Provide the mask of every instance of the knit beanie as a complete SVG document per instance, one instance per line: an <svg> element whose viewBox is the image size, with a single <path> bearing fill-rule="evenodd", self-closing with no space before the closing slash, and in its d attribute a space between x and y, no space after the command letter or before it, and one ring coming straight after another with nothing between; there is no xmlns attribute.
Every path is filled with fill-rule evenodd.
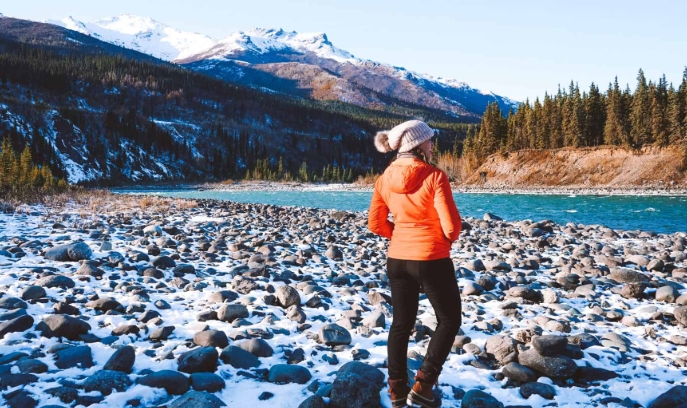
<svg viewBox="0 0 687 408"><path fill-rule="evenodd" d="M374 142L375 146L379 152L386 153L397 149L400 153L409 151L430 139L434 136L434 131L425 122L418 120L410 120L396 126L390 130L377 132L374 138Z"/></svg>

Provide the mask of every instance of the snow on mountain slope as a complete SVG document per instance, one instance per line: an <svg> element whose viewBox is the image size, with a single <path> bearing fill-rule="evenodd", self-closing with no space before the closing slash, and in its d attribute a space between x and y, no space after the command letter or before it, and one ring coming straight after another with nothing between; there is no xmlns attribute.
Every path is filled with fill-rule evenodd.
<svg viewBox="0 0 687 408"><path fill-rule="evenodd" d="M146 17L125 14L89 23L81 22L69 17L62 20L49 22L121 46L132 49L169 61L184 64L205 62L213 67L219 62L226 61L250 65L246 60L256 63L289 62L293 60L288 58L274 61L271 53L314 55L322 60L331 60L343 65L350 63L356 66L371 64L386 67L392 77L430 89L443 89L447 92L459 92L499 99L506 106L519 104L507 98L473 88L464 82L411 71L403 68L361 59L346 51L335 47L329 40L325 33L301 33L279 29L271 29L257 28L233 33L217 41L205 35L181 31ZM202 64L196 64L194 69L202 70L209 68ZM325 66L318 62L316 65ZM447 101L454 101L451 97Z"/></svg>
<svg viewBox="0 0 687 408"><path fill-rule="evenodd" d="M209 37L201 34L182 31L168 26L149 18L126 14L108 18L89 23L80 22L70 17L57 21L51 20L46 23L58 25L113 44L138 51L168 61L186 58L214 45L215 41Z"/></svg>
<svg viewBox="0 0 687 408"><path fill-rule="evenodd" d="M354 63L358 61L352 54L337 48L329 41L325 33L308 33L286 32L282 30L256 28L245 32L238 32L226 37L218 42L215 56L224 57L236 50L244 51L248 50L262 54L272 51L278 51L289 49L302 53L311 52L322 58L332 59L338 62L349 62ZM227 52L223 56L223 50Z"/></svg>

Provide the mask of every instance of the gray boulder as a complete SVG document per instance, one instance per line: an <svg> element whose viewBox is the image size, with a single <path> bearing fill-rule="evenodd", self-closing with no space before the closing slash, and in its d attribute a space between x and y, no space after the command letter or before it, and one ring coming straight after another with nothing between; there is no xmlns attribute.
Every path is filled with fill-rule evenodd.
<svg viewBox="0 0 687 408"><path fill-rule="evenodd" d="M57 314L48 316L41 322L36 325L36 330L40 332L42 336L47 338L58 337L63 337L72 340L77 340L80 335L88 333L90 329L90 325L86 322L80 319L69 316L67 315Z"/></svg>
<svg viewBox="0 0 687 408"><path fill-rule="evenodd" d="M533 395L538 395L545 399L552 400L556 396L556 392L554 387L548 384L537 382L532 382L524 384L520 387L520 393L523 398L528 399Z"/></svg>
<svg viewBox="0 0 687 408"><path fill-rule="evenodd" d="M352 341L351 335L348 330L343 327L336 324L330 324L325 325L320 328L319 335L320 342L327 345L331 346L344 345L349 345Z"/></svg>
<svg viewBox="0 0 687 408"><path fill-rule="evenodd" d="M226 335L223 331L213 330L205 330L195 334L193 340L194 343L199 346L205 346L223 348L228 347L229 341Z"/></svg>
<svg viewBox="0 0 687 408"><path fill-rule="evenodd" d="M121 392L125 390L132 385L132 382L128 375L119 371L103 370L99 370L87 378L83 384L85 392L97 391L104 395L110 395L112 391Z"/></svg>
<svg viewBox="0 0 687 408"><path fill-rule="evenodd" d="M75 287L75 282L70 278L66 276L60 275L51 275L40 279L35 282L35 285L40 286L46 288L51 288L58 287L64 289L70 289Z"/></svg>
<svg viewBox="0 0 687 408"><path fill-rule="evenodd" d="M217 310L217 315L219 320L227 322L232 322L237 319L242 318L248 318L249 314L247 307L243 305L233 304L224 304Z"/></svg>
<svg viewBox="0 0 687 408"><path fill-rule="evenodd" d="M687 306L681 306L674 309L673 314L675 318L678 322L679 323L684 326L687 326Z"/></svg>
<svg viewBox="0 0 687 408"><path fill-rule="evenodd" d="M185 373L208 372L212 372L216 371L218 363L218 358L219 356L217 350L213 347L200 347L186 352L179 356L178 361L178 370Z"/></svg>
<svg viewBox="0 0 687 408"><path fill-rule="evenodd" d="M249 352L257 357L268 357L272 356L274 352L271 346L264 340L260 338L253 338L255 339L250 339L237 344L236 346L244 350Z"/></svg>
<svg viewBox="0 0 687 408"><path fill-rule="evenodd" d="M299 365L277 364L270 368L268 375L268 381L274 383L289 383L306 384L312 377L310 371L305 367Z"/></svg>
<svg viewBox="0 0 687 408"><path fill-rule="evenodd" d="M10 333L17 332L21 332L25 331L29 329L33 326L34 320L32 316L26 315L21 315L13 319L5 321L0 324L0 339L4 338L5 335Z"/></svg>
<svg viewBox="0 0 687 408"><path fill-rule="evenodd" d="M163 371L154 372L143 377L138 380L138 383L153 388L163 388L170 394L180 395L186 393L190 388L190 379L177 371L169 370L161 370Z"/></svg>
<svg viewBox="0 0 687 408"><path fill-rule="evenodd" d="M648 283L650 280L648 276L642 273L633 270L627 269L616 268L611 271L610 278L618 282L625 283Z"/></svg>
<svg viewBox="0 0 687 408"><path fill-rule="evenodd" d="M338 370L337 375L346 374L354 374L358 375L367 381L381 386L384 382L385 376L383 372L377 368L365 363L354 361L345 364Z"/></svg>
<svg viewBox="0 0 687 408"><path fill-rule="evenodd" d="M675 303L676 299L681 295L678 290L671 286L664 286L659 288L656 292L655 297L657 301L662 302L671 303Z"/></svg>
<svg viewBox="0 0 687 408"><path fill-rule="evenodd" d="M568 341L566 337L561 336L549 335L543 336L534 336L531 341L533 347L540 355L545 356L555 356L564 353L568 345Z"/></svg>
<svg viewBox="0 0 687 408"><path fill-rule="evenodd" d="M466 392L462 399L461 406L463 408L504 408L504 405L495 398L489 394L485 392L478 390L470 390Z"/></svg>
<svg viewBox="0 0 687 408"><path fill-rule="evenodd" d="M208 392L202 391L190 391L178 398L168 405L168 408L217 408L227 406L224 402L214 395Z"/></svg>
<svg viewBox="0 0 687 408"><path fill-rule="evenodd" d="M129 345L120 348L116 350L108 360L102 369L106 370L123 372L128 374L132 372L133 366L135 362L135 351L133 347Z"/></svg>
<svg viewBox="0 0 687 408"><path fill-rule="evenodd" d="M21 299L26 301L38 299L42 298L46 296L46 292L44 288L40 286L35 285L29 286L24 289L21 294Z"/></svg>
<svg viewBox="0 0 687 408"><path fill-rule="evenodd" d="M257 367L260 365L260 360L253 354L241 348L231 345L223 350L219 357L223 363L228 364L238 369L247 369Z"/></svg>
<svg viewBox="0 0 687 408"><path fill-rule="evenodd" d="M577 364L571 358L564 356L559 356L553 357L540 355L535 349L530 349L519 354L518 359L519 363L532 369L552 379L567 379L572 377L575 373L577 369Z"/></svg>
<svg viewBox="0 0 687 408"><path fill-rule="evenodd" d="M503 375L511 380L521 383L533 382L537 380L538 376L533 370L516 362L512 362L504 366L502 370Z"/></svg>
<svg viewBox="0 0 687 408"><path fill-rule="evenodd" d="M354 373L344 373L338 374L332 385L330 397L330 406L334 408L378 408L380 405L380 389L377 385Z"/></svg>
<svg viewBox="0 0 687 408"><path fill-rule="evenodd" d="M673 387L664 393L660 395L653 401L648 405L648 408L672 408L681 407L687 403L687 386L682 385L678 385Z"/></svg>
<svg viewBox="0 0 687 408"><path fill-rule="evenodd" d="M19 309L26 309L28 306L26 302L18 298L12 297L5 297L0 299L0 309L10 310Z"/></svg>
<svg viewBox="0 0 687 408"><path fill-rule="evenodd" d="M229 290L223 290L221 291L215 292L210 295L208 299L209 303L220 303L231 302L237 300L239 296L237 293Z"/></svg>
<svg viewBox="0 0 687 408"><path fill-rule="evenodd" d="M84 242L76 242L78 243L69 244L67 248L67 252L69 257L72 261L77 261L90 259L93 253L90 247Z"/></svg>
<svg viewBox="0 0 687 408"><path fill-rule="evenodd" d="M283 285L278 287L275 294L279 305L286 309L293 305L299 306L301 303L301 299L299 294L297 290L292 287L287 285Z"/></svg>
<svg viewBox="0 0 687 408"><path fill-rule="evenodd" d="M504 365L517 360L517 349L515 340L505 335L491 336L486 342L485 347L486 354L493 356L500 363Z"/></svg>
<svg viewBox="0 0 687 408"><path fill-rule="evenodd" d="M112 298L108 297L104 297L90 302L87 302L85 306L89 308L92 308L99 311L106 312L110 310L124 311L123 306L119 302Z"/></svg>
<svg viewBox="0 0 687 408"><path fill-rule="evenodd" d="M92 367L94 365L91 350L89 346L69 346L59 350L54 353L56 366L61 369L65 369L75 367L79 367L83 369Z"/></svg>
<svg viewBox="0 0 687 408"><path fill-rule="evenodd" d="M212 373L202 372L198 372L190 375L191 387L196 391L207 391L212 393L217 392L225 388L225 380L221 377L216 374Z"/></svg>
<svg viewBox="0 0 687 408"><path fill-rule="evenodd" d="M464 286L463 284L462 294L465 296L475 295L479 295L485 290L480 285L474 282L467 282Z"/></svg>
<svg viewBox="0 0 687 408"><path fill-rule="evenodd" d="M327 408L327 405L322 397L318 395L312 395L299 404L298 408Z"/></svg>

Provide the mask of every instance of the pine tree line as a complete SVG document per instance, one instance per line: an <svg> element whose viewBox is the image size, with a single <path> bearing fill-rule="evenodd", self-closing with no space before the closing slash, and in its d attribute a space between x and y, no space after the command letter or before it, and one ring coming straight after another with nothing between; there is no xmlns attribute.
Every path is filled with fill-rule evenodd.
<svg viewBox="0 0 687 408"><path fill-rule="evenodd" d="M4 138L0 150L0 196L4 199L12 198L19 199L25 199L40 196L46 193L52 193L66 190L68 186L67 182L54 176L48 166L34 164L30 147L26 145L21 154L17 155L8 138Z"/></svg>
<svg viewBox="0 0 687 408"><path fill-rule="evenodd" d="M640 68L636 88L633 93L628 86L622 91L616 79L603 94L593 82L588 92L581 92L578 85L572 82L567 90L559 89L555 96L545 94L543 101L538 98L532 103L528 100L504 117L497 104L493 103L488 106L479 128L470 128L463 147L462 153L479 161L496 152L506 153L524 149L548 149L590 147L603 145L622 146L629 148L640 148L645 146L678 147L687 155L687 68L678 89L667 83L665 75L656 82L648 81Z"/></svg>
<svg viewBox="0 0 687 408"><path fill-rule="evenodd" d="M306 161L302 162L297 172L292 172L285 167L281 156L276 167L271 165L269 159L256 160L256 164L253 168L246 171L245 180L285 181L316 182L326 182L349 183L354 181L360 176L366 173L359 169L355 170L351 167L346 168L342 166L331 165L329 164L323 167L320 173L309 169ZM366 172L370 175L370 169Z"/></svg>

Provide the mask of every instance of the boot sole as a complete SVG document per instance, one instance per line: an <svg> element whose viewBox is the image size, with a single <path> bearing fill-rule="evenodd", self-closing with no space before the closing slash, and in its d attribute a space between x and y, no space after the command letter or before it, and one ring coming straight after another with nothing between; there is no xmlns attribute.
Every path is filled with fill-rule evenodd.
<svg viewBox="0 0 687 408"><path fill-rule="evenodd" d="M407 403L409 407L418 408L437 408L441 407L441 403L439 400L438 404L435 400L429 400L411 390L410 394L409 394L407 399Z"/></svg>
<svg viewBox="0 0 687 408"><path fill-rule="evenodd" d="M392 408L406 408L408 407L407 403L407 399L403 399L403 400L392 401Z"/></svg>

